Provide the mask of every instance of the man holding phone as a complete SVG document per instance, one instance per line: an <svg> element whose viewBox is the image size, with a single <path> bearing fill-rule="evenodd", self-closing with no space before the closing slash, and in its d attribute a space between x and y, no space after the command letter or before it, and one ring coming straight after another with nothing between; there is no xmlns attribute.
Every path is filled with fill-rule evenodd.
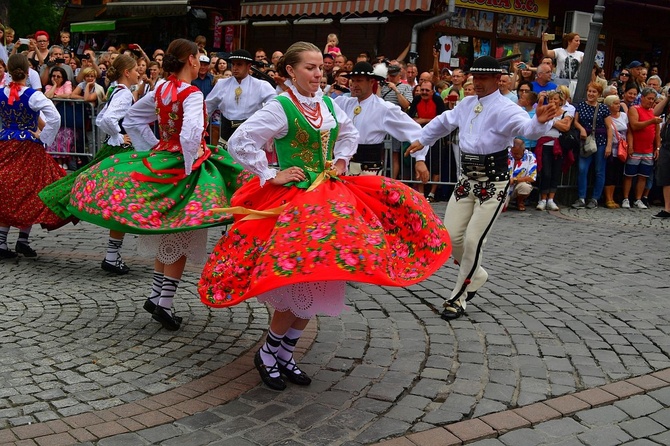
<svg viewBox="0 0 670 446"><path fill-rule="evenodd" d="M70 66L65 63L64 52L63 48L59 45L53 45L49 50L49 52L47 60L40 70L40 78L42 85L48 84L51 71L55 66L63 68L67 74L67 78L71 83L75 83L75 76Z"/></svg>

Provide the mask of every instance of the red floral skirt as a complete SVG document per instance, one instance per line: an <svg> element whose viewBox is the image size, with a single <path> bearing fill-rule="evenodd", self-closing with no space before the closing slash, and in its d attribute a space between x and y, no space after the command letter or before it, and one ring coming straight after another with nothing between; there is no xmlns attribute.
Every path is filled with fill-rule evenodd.
<svg viewBox="0 0 670 446"><path fill-rule="evenodd" d="M43 188L65 176L66 172L46 152L43 146L31 141L8 140L10 141L0 141L0 222L7 225L21 228L30 226L34 224L40 224L48 229L53 229L67 223L51 211L39 198L38 194Z"/></svg>
<svg viewBox="0 0 670 446"><path fill-rule="evenodd" d="M407 286L428 278L450 257L451 247L448 232L428 202L414 190L397 181L379 176L360 176L326 181L311 192L296 187L276 186L267 183L261 188L257 177L234 193L231 204L257 210L267 210L287 205L278 216L255 219L236 214L234 224L217 244L204 269L199 285L201 300L207 305L215 307L231 306L251 297L285 286L305 282L332 281L354 281L395 286Z"/></svg>

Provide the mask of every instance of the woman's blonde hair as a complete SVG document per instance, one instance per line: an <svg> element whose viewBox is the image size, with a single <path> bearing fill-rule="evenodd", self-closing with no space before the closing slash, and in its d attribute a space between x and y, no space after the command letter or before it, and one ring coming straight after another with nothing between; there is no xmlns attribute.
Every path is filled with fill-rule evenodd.
<svg viewBox="0 0 670 446"><path fill-rule="evenodd" d="M294 67L302 60L302 52L316 52L321 54L321 50L313 44L309 42L300 41L291 45L280 59L276 68L279 75L287 79L291 77L286 70L287 65Z"/></svg>
<svg viewBox="0 0 670 446"><path fill-rule="evenodd" d="M614 102L621 99L617 96L619 95L610 95L606 97L605 98L603 102L605 105L609 107L609 106L613 105Z"/></svg>

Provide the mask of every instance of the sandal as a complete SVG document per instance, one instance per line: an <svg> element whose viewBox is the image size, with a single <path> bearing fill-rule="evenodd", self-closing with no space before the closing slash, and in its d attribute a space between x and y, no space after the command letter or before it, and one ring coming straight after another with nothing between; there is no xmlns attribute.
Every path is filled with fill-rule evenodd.
<svg viewBox="0 0 670 446"><path fill-rule="evenodd" d="M459 301L453 302L445 302L444 309L441 314L441 318L448 321L451 320L456 319L462 316L465 312L461 305Z"/></svg>
<svg viewBox="0 0 670 446"><path fill-rule="evenodd" d="M614 201L607 201L605 205L606 208L611 209L616 209L621 207Z"/></svg>

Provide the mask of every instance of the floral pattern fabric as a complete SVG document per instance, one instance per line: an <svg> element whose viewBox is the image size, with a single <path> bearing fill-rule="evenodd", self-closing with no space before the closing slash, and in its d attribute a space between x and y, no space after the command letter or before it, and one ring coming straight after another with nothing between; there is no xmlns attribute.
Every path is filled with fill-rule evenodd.
<svg viewBox="0 0 670 446"><path fill-rule="evenodd" d="M112 146L104 144L102 148L98 150L95 156L91 161L74 172L47 186L39 192L40 199L55 213L60 217L64 219L72 218L72 214L67 210L67 206L70 201L70 194L73 186L78 176L102 160L112 155L132 151L133 147L128 147Z"/></svg>
<svg viewBox="0 0 670 446"><path fill-rule="evenodd" d="M379 176L331 178L310 191L293 186L277 186L267 183L261 188L257 177L244 185L233 197L231 205L266 211L284 206L278 216L253 219L239 214L229 232L218 242L205 267L199 285L199 290L203 303L215 307L232 306L246 299L284 286L307 282L330 281L355 281L395 286L406 286L423 280L437 270L449 257L451 249L448 233L428 202L416 192L398 181Z"/></svg>
<svg viewBox="0 0 670 446"><path fill-rule="evenodd" d="M67 223L43 204L37 193L43 188L66 175L65 171L46 153L43 145L27 140L0 141L0 191L0 221L7 225L22 228L36 224L40 224L48 229L54 229Z"/></svg>
<svg viewBox="0 0 670 446"><path fill-rule="evenodd" d="M213 148L211 156L189 175L181 178L157 172L183 171L184 165L182 153L159 151L121 153L107 158L78 175L74 184L67 209L76 217L109 229L138 234L153 234L177 232L225 224L231 220L230 214L214 213L211 208L227 207L233 191L247 180L249 175L240 175L242 167L235 163L226 151ZM134 179L140 176L148 180Z"/></svg>

